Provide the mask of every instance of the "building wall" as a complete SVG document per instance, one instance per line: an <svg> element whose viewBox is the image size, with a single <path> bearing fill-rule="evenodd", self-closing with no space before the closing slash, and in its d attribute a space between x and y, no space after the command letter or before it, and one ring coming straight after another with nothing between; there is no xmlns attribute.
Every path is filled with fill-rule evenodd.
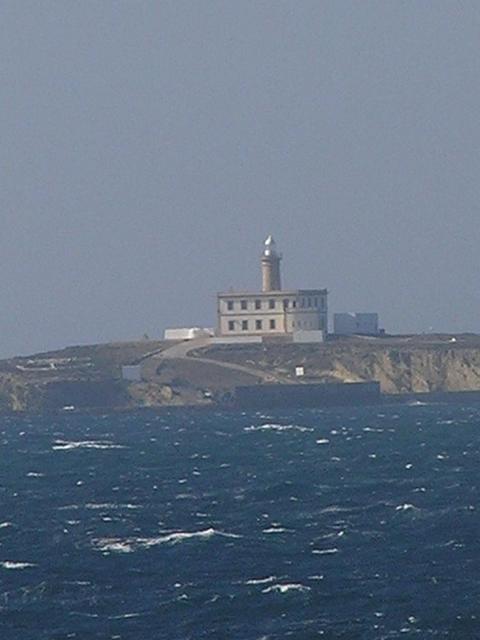
<svg viewBox="0 0 480 640"><path fill-rule="evenodd" d="M169 328L165 329L164 334L164 340L191 340L196 338L205 337L209 337L214 335L213 329L194 327L187 327L183 328Z"/></svg>
<svg viewBox="0 0 480 640"><path fill-rule="evenodd" d="M315 310L297 310L293 311L287 315L287 332L291 333L295 331L304 330L327 330L327 316L325 311Z"/></svg>
<svg viewBox="0 0 480 640"><path fill-rule="evenodd" d="M300 290L296 291L288 291L261 293L229 294L218 294L218 326L220 335L230 335L292 333L297 330L327 330L327 292L323 290Z"/></svg>
<svg viewBox="0 0 480 640"><path fill-rule="evenodd" d="M245 408L304 407L313 407L370 404L378 403L381 398L380 384L375 381L372 382L339 383L319 384L275 384L248 386L237 386L235 390L235 402L238 407Z"/></svg>
<svg viewBox="0 0 480 640"><path fill-rule="evenodd" d="M378 335L379 331L379 322L377 313L336 313L334 316L334 333L338 335L351 335L355 334L372 335Z"/></svg>

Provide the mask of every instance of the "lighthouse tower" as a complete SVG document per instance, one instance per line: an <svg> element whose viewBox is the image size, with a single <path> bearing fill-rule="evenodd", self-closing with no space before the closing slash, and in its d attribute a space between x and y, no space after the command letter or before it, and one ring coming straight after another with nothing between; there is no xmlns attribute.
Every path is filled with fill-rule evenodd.
<svg viewBox="0 0 480 640"><path fill-rule="evenodd" d="M327 329L327 299L328 291L324 289L282 289L280 268L281 256L271 235L265 240L261 257L262 279L262 291L230 291L217 294L217 304L218 322L217 337L228 342L259 342L270 336L283 336L297 342L321 342Z"/></svg>
<svg viewBox="0 0 480 640"><path fill-rule="evenodd" d="M262 292L281 291L281 284L280 263L282 256L277 252L275 242L272 236L270 234L264 242L264 248L261 259L262 273Z"/></svg>

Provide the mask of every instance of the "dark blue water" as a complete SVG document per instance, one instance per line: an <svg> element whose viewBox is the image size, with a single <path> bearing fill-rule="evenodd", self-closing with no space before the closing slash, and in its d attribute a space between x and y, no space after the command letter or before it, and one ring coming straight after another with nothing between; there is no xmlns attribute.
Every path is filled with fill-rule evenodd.
<svg viewBox="0 0 480 640"><path fill-rule="evenodd" d="M480 638L480 519L479 515L480 407L436 406L356 408L272 413L192 413L66 416L0 419L0 636L1 640L114 639L227 639L264 640L285 638L370 639L406 637Z"/></svg>

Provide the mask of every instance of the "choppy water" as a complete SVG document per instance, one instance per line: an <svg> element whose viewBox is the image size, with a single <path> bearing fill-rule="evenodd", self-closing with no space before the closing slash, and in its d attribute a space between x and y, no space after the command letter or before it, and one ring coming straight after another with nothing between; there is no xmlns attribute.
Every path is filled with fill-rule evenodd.
<svg viewBox="0 0 480 640"><path fill-rule="evenodd" d="M480 519L479 514L480 408L438 405L297 411L267 414L178 412L169 414L92 415L0 419L0 636L1 640L118 639L221 639L270 640L283 638L372 639L405 637L480 638Z"/></svg>

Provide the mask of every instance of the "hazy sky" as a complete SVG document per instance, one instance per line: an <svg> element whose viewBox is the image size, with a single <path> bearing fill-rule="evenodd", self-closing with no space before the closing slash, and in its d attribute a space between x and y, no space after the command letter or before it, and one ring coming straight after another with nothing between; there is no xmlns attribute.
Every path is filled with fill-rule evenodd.
<svg viewBox="0 0 480 640"><path fill-rule="evenodd" d="M1 283L0 356L74 344L161 335L166 325L214 325L216 290L260 286L259 254L264 236L273 233L283 254L283 280L288 287L329 287L331 311L379 311L383 327L393 332L480 330L480 2L451 1L240 0L144 1L3 0L0 4L0 138Z"/></svg>

